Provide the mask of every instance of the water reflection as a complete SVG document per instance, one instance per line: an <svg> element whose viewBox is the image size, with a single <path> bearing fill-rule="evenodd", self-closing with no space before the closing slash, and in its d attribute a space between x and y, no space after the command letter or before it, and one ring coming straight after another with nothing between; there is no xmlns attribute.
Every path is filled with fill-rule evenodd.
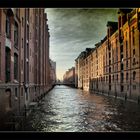
<svg viewBox="0 0 140 140"><path fill-rule="evenodd" d="M139 131L140 129L140 109L139 111L140 106L134 103L130 103L104 96L95 94L91 94L87 92L81 90L75 89L65 86L55 86L55 88L47 94L45 98L35 110L30 118L27 120L25 130L30 131L34 131L57 132L82 132L105 131Z"/></svg>

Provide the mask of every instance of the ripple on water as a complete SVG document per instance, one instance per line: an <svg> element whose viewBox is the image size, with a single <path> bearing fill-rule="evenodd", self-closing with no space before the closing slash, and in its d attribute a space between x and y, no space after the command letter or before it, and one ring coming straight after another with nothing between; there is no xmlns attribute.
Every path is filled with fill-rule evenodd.
<svg viewBox="0 0 140 140"><path fill-rule="evenodd" d="M30 119L28 119L26 123L27 125L26 130L33 128L33 130L39 131L52 132L84 132L107 131L119 131L128 130L126 131L133 130L140 130L140 122L139 124L140 116L140 112L139 108L140 106L135 105L132 103L127 103L104 96L93 94L95 93L90 94L81 90L73 89L69 87L63 86L57 86L52 90L50 91L39 105L34 111Z"/></svg>

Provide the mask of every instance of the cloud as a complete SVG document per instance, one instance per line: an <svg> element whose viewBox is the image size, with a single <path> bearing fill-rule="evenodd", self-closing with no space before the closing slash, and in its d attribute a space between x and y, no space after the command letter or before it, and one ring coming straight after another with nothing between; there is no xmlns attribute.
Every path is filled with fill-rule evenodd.
<svg viewBox="0 0 140 140"><path fill-rule="evenodd" d="M50 9L46 9L46 10L48 17L48 23L50 31L50 55L52 59L56 61L57 65L57 68L63 70L64 72L64 69L69 69L74 63L75 58L79 55L81 51L84 51L86 47L91 47L93 48L95 44L105 37L107 30L106 25L107 21L117 21L117 9L56 9L48 8ZM60 71L56 73L60 75ZM65 64L67 64L67 68L66 66L64 67Z"/></svg>

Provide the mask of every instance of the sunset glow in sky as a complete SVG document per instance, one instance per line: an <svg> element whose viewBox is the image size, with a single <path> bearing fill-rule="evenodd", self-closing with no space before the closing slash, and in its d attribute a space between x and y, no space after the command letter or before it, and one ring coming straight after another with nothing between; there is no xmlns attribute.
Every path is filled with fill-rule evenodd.
<svg viewBox="0 0 140 140"><path fill-rule="evenodd" d="M63 74L70 68L75 65L75 60L81 52L85 50L85 48L93 48L95 44L103 39L106 35L107 31L107 26L106 28L107 21L117 21L117 10L119 9L77 9L71 8L73 9L64 8L66 9L56 8L58 9L52 8L48 8L46 9L48 20L49 29L50 35L50 58L54 61L56 61L56 68L57 78L59 79L63 79Z"/></svg>

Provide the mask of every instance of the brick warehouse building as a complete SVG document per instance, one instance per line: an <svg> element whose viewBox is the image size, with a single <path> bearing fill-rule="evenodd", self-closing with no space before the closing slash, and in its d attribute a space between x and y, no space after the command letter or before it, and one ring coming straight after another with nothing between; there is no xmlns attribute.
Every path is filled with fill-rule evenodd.
<svg viewBox="0 0 140 140"><path fill-rule="evenodd" d="M63 83L67 85L70 85L75 87L75 67L71 67L73 68L68 69L63 76Z"/></svg>
<svg viewBox="0 0 140 140"><path fill-rule="evenodd" d="M105 38L95 45L95 47L89 50L89 49L81 53L75 61L76 70L77 78L76 76L77 82L76 84L78 88L82 88L85 90L92 90L98 92L106 93L113 96L117 97L117 96L121 97L125 99L131 99L140 102L140 8L134 9L119 9L118 14L118 22L114 22L110 21L107 24L107 34Z"/></svg>
<svg viewBox="0 0 140 140"><path fill-rule="evenodd" d="M11 114L18 116L23 115L25 106L28 107L31 102L35 101L43 94L48 91L52 87L49 84L50 77L49 66L49 35L47 21L47 16L44 9L24 8L9 8L5 9L0 9L0 125L2 126L5 120L9 119Z"/></svg>

